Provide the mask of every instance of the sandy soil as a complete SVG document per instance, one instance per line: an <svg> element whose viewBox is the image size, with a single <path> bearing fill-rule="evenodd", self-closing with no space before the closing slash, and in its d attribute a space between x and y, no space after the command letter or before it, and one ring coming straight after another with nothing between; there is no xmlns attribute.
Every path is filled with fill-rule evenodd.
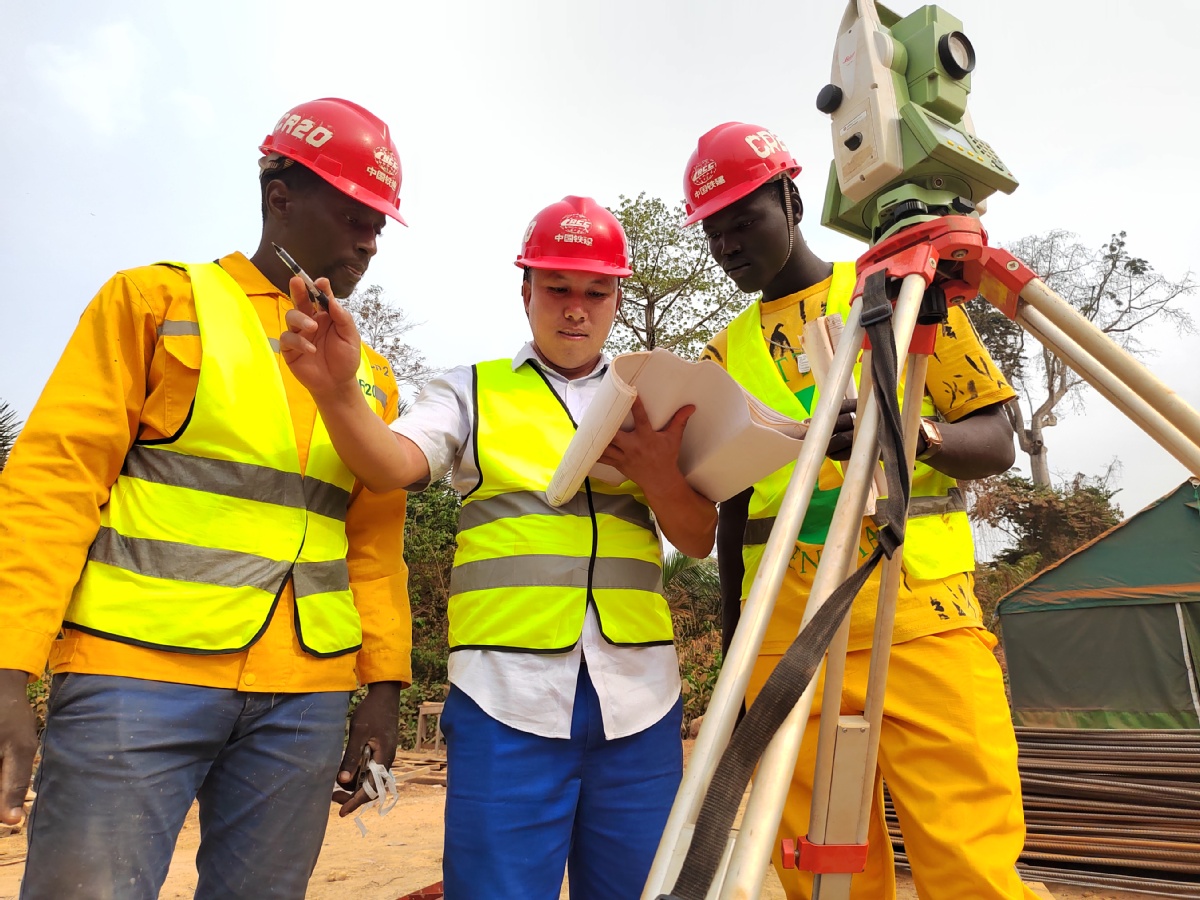
<svg viewBox="0 0 1200 900"><path fill-rule="evenodd" d="M332 810L323 849L306 897L316 900L392 900L441 880L441 824L445 790L441 785L400 784L398 801L389 814L381 818L372 811L362 817L370 832L363 838L351 819L339 819ZM195 853L200 837L195 807L181 832L172 865L160 896L165 900L192 898L196 884ZM0 900L16 898L24 867L25 835L15 834L0 838ZM1055 900L1145 900L1146 895L1049 885ZM761 896L762 900L783 900L784 894L775 876L770 873ZM918 900L910 878L900 873L897 900Z"/></svg>

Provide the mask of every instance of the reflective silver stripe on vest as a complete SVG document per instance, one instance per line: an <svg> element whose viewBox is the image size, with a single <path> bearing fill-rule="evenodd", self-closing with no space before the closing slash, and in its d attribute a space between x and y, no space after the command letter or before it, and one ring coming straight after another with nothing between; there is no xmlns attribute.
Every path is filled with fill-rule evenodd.
<svg viewBox="0 0 1200 900"><path fill-rule="evenodd" d="M966 512L966 503L965 498L961 490L956 487L950 489L945 496L929 496L911 497L908 517L913 518L921 516L944 515L959 512Z"/></svg>
<svg viewBox="0 0 1200 900"><path fill-rule="evenodd" d="M167 336L192 335L196 336L200 335L199 323L195 321L179 320L165 320L157 329L157 333L158 337Z"/></svg>
<svg viewBox="0 0 1200 900"><path fill-rule="evenodd" d="M348 564L344 558L325 562L305 563L297 563L293 569L293 585L295 597L301 598L317 594L349 590Z"/></svg>
<svg viewBox="0 0 1200 900"><path fill-rule="evenodd" d="M199 322L182 320L165 320L156 330L158 337L169 336L200 336ZM268 343L274 353L280 353L280 341L276 338L268 338Z"/></svg>
<svg viewBox="0 0 1200 900"><path fill-rule="evenodd" d="M909 519L926 516L943 515L966 511L966 500L960 488L950 488L946 496L919 496L910 498ZM745 527L742 544L746 546L765 544L776 521L775 517L748 520Z"/></svg>
<svg viewBox="0 0 1200 900"><path fill-rule="evenodd" d="M749 519L746 524L742 542L743 546L766 544L777 517L770 517L760 519Z"/></svg>
<svg viewBox="0 0 1200 900"><path fill-rule="evenodd" d="M278 561L234 551L205 548L175 542L127 537L108 527L101 527L89 551L89 559L149 577L214 585L233 588L254 587L273 594L278 591L291 567L291 561Z"/></svg>
<svg viewBox="0 0 1200 900"><path fill-rule="evenodd" d="M550 506L543 492L520 491L500 494L490 498L471 501L463 505L459 518L458 531L463 531L502 519L534 515L566 515L590 518L586 493L581 492L559 507ZM653 531L653 526L648 508L631 496L603 494L593 492L592 496L595 513L612 516L634 525Z"/></svg>
<svg viewBox="0 0 1200 900"><path fill-rule="evenodd" d="M152 446L136 445L127 454L122 474L152 483L185 488L236 498L301 509L306 508L321 515L341 521L345 520L350 498L349 492L322 481L249 463L212 459L159 449Z"/></svg>
<svg viewBox="0 0 1200 900"><path fill-rule="evenodd" d="M345 521L351 498L350 492L334 485L309 476L303 476L303 490L307 508L313 512L338 521Z"/></svg>
<svg viewBox="0 0 1200 900"><path fill-rule="evenodd" d="M456 565L452 570L450 591L452 595L487 589L540 586L586 588L588 583L588 558L550 555L519 555L483 560ZM594 589L625 589L662 593L662 569L655 563L624 558L597 558L591 582Z"/></svg>

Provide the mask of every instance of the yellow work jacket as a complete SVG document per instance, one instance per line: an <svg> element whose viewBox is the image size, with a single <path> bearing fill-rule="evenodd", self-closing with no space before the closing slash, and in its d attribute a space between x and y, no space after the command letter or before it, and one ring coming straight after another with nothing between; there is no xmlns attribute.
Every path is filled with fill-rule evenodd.
<svg viewBox="0 0 1200 900"><path fill-rule="evenodd" d="M974 570L974 547L964 499L956 481L918 460L913 474L911 500L903 553L903 568L918 580L934 580ZM728 328L727 370L736 381L773 409L796 419L808 418L810 413L782 380L763 342L759 304L757 300L732 321ZM795 465L794 461L754 485L743 546L743 597L747 597ZM824 544L834 504L840 491L841 465L828 462L821 481L830 487L816 493L797 539L807 544ZM856 280L854 263L835 263L825 313L842 315L843 321L848 321ZM938 415L931 397L926 393L922 401L922 416L931 417ZM853 371L856 384L861 382L861 356ZM811 410L815 410L820 393L814 391Z"/></svg>
<svg viewBox="0 0 1200 900"><path fill-rule="evenodd" d="M198 329L203 353L194 405L182 430L167 438L135 442L100 514L100 527L65 615L64 626L130 644L197 654L231 653L245 649L262 634L286 583L293 580L297 639L305 652L322 658L355 652L362 644L362 629L349 584L345 522L355 478L339 458L318 415L303 474L278 362L258 317L240 286L217 264L182 265L190 275L195 303ZM372 384L369 361L363 349L358 376L361 384ZM367 396L378 412L378 400Z"/></svg>
<svg viewBox="0 0 1200 900"><path fill-rule="evenodd" d="M661 549L645 498L631 481L614 487L585 480L582 491L561 507L550 507L545 492L577 425L538 368L531 361L513 371L511 359L476 364L473 436L480 481L464 498L459 522L448 612L450 649L479 648L537 652L561 652L572 648L580 638L588 604L595 608L604 637L616 645L646 646L672 643L671 614L662 593Z"/></svg>

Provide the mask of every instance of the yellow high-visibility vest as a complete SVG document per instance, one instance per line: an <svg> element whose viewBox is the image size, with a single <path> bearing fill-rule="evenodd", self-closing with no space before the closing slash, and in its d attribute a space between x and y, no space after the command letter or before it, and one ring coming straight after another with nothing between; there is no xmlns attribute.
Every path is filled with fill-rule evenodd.
<svg viewBox="0 0 1200 900"><path fill-rule="evenodd" d="M637 486L628 481L615 487L586 479L580 493L558 508L549 505L545 492L577 425L535 364L527 362L513 372L511 359L476 364L474 439L480 482L462 500L448 609L450 649L478 648L557 653L572 648L580 638L588 604L594 606L605 639L616 645L645 646L672 643L671 614L662 593L661 547L647 502Z"/></svg>
<svg viewBox="0 0 1200 900"><path fill-rule="evenodd" d="M903 555L903 568L918 580L934 580L974 570L974 546L963 494L954 480L920 461L916 462ZM732 377L771 408L797 419L809 418L810 412L788 388L770 357L762 337L760 304L756 301L734 319L728 328L727 368ZM754 485L743 546L744 564L743 597L747 596L796 463L792 462ZM816 492L808 513L797 540L807 544L824 544L834 503L840 491L841 465L827 461L821 480L832 487ZM825 314L839 314L848 322L856 279L854 263L835 263ZM922 399L922 416L933 417L938 414L928 393ZM861 359L854 369L856 385L861 381ZM811 409L815 410L819 393L814 391Z"/></svg>
<svg viewBox="0 0 1200 900"><path fill-rule="evenodd" d="M246 294L218 264L170 264L187 270L192 283L202 354L196 397L182 431L168 438L135 442L100 514L100 527L65 615L64 626L131 644L188 653L211 654L241 651L260 637L289 578L294 586L297 636L304 651L319 658L355 652L362 644L361 626L349 584L345 523L354 477L337 455L319 415L315 419L305 471L300 470L298 449L277 357ZM357 377L377 414L382 408L373 393L370 364L363 348Z"/></svg>

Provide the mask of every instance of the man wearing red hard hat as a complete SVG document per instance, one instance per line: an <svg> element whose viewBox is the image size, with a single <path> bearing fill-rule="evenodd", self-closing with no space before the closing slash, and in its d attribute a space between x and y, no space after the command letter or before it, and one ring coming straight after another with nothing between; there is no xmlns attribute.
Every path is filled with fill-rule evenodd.
<svg viewBox="0 0 1200 900"><path fill-rule="evenodd" d="M895 875L880 778L885 779L897 811L919 894L933 900L1032 898L1014 869L1025 838L1015 743L1001 672L973 590L974 546L957 478L975 479L1007 470L1014 461L1013 434L1001 407L1013 395L960 307L952 307L929 362L886 693L866 870L852 877L852 897L863 900L895 897ZM828 263L811 252L800 229L804 209L794 179L801 169L781 139L763 127L730 121L702 135L684 170L686 225L702 224L712 257L743 292L762 295L712 340L702 355L722 365L748 390L782 413L805 420L816 406L817 388L799 340L806 322L827 314L848 315L856 280L854 263ZM751 703L798 631L843 479L838 460L848 459L854 420L848 413L839 419L748 688ZM721 506L717 542L723 585L736 588L722 597L726 646L759 564L794 463ZM841 713L863 713L879 581L877 570L853 604ZM779 836L794 839L808 832L821 700L818 688L783 816ZM777 842L775 865L790 899L811 897L812 874L782 867ZM869 556L878 539L873 521L863 519L859 555Z"/></svg>
<svg viewBox="0 0 1200 900"><path fill-rule="evenodd" d="M689 487L676 464L680 440L692 407L683 407L662 431L655 431L638 402L633 432L619 433L601 458L629 479L616 487L590 480L563 506L550 507L545 492L581 417L599 388L608 362L602 351L621 300L620 279L630 275L627 240L616 217L589 198L567 197L539 212L528 226L516 264L525 271L520 290L533 338L513 356L458 368L432 381L390 431L371 415L354 384L355 331L350 317L334 302L327 313L312 309L295 281L298 310L288 315L291 332L282 338L285 357L315 398L335 444L372 490L416 489L448 474L463 499L448 606L451 690L441 719L449 753L444 870L447 900L550 900L559 896L566 866L573 899L630 900L639 897L681 776L681 696L669 609L662 596L660 533L685 554L704 558L711 550L716 520L714 505Z"/></svg>
<svg viewBox="0 0 1200 900"><path fill-rule="evenodd" d="M395 752L399 689L410 677L411 634L402 541L405 494L376 495L364 490L336 453L314 405L278 354L291 273L271 245L283 247L307 272L327 278L337 296L347 297L366 272L387 217L399 220L400 163L387 125L360 106L338 98L304 103L282 116L261 147L262 235L253 257L233 253L209 264L162 263L118 272L89 304L14 449L0 483L0 743L3 791L0 822L19 822L35 749L34 724L24 690L49 665L54 674L32 811L22 898L157 897L188 810L199 800L198 897L303 897L323 840L334 778L348 782L365 745L385 767ZM369 412L383 425L397 414L398 389L383 358L360 344L354 350ZM349 745L339 774L349 695L360 683L371 685L351 720ZM343 792L344 813L366 800Z"/></svg>

